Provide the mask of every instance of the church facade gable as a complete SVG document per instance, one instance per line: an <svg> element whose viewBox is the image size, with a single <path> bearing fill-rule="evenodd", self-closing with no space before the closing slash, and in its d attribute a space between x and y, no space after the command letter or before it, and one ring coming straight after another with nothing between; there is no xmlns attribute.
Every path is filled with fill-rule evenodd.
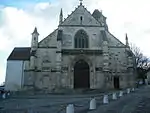
<svg viewBox="0 0 150 113"><path fill-rule="evenodd" d="M79 25L88 26L101 26L101 24L89 13L91 12L89 12L85 9L83 5L82 5L78 6L78 8L73 12L72 13L72 14L68 16L60 26L71 26L69 25L76 26L81 26Z"/></svg>

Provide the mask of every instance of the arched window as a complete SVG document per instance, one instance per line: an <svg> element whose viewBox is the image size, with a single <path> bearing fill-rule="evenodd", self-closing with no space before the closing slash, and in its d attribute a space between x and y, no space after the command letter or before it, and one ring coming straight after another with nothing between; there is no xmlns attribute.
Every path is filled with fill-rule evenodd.
<svg viewBox="0 0 150 113"><path fill-rule="evenodd" d="M74 43L75 48L88 48L88 36L84 30L79 30L75 35L75 37L74 40L75 38Z"/></svg>

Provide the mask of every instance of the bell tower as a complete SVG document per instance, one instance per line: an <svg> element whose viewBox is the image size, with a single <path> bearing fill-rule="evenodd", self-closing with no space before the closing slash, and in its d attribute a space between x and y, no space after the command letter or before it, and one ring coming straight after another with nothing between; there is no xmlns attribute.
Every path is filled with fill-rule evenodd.
<svg viewBox="0 0 150 113"><path fill-rule="evenodd" d="M30 60L30 69L33 70L35 69L35 54L38 47L38 40L39 32L38 34L37 29L36 26L32 34L31 48L30 55L31 53Z"/></svg>
<svg viewBox="0 0 150 113"><path fill-rule="evenodd" d="M35 28L32 34L31 49L32 51L33 49L33 51L37 49L38 47L38 38L39 34L36 27Z"/></svg>

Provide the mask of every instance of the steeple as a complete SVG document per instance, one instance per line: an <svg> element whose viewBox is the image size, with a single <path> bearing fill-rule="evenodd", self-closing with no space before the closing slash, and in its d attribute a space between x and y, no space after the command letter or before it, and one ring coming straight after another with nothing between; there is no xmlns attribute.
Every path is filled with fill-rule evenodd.
<svg viewBox="0 0 150 113"><path fill-rule="evenodd" d="M38 38L39 34L36 27L35 28L32 34L31 46L32 50L36 50L38 46Z"/></svg>
<svg viewBox="0 0 150 113"><path fill-rule="evenodd" d="M128 37L126 32L126 37L125 38L126 42L126 46L129 46Z"/></svg>
<svg viewBox="0 0 150 113"><path fill-rule="evenodd" d="M63 21L63 13L62 8L61 8L59 20L59 24L61 24Z"/></svg>
<svg viewBox="0 0 150 113"><path fill-rule="evenodd" d="M32 34L32 35L35 34L39 35L38 31L37 33L37 29L36 26Z"/></svg>

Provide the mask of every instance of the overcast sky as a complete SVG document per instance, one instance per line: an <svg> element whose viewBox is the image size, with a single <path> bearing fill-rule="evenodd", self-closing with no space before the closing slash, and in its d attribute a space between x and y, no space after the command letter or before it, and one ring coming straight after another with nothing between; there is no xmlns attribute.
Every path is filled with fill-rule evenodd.
<svg viewBox="0 0 150 113"><path fill-rule="evenodd" d="M60 9L63 8L64 18L74 10L79 4L79 0L0 0L0 83L2 83L5 79L6 64L7 58L15 46L16 47L25 47L30 46L31 40L31 33L36 25L40 34L39 41L45 37L49 34L55 29L57 28ZM150 57L150 51L149 53L150 43L149 45L150 39L150 12L149 14L150 9L149 4L150 6L150 0L83 0L83 3L88 10L92 13L94 9L102 10L103 14L107 17L107 21L109 29L109 31L124 43L125 43L125 33L128 33L129 41L131 43L133 43L141 49L146 56Z"/></svg>

